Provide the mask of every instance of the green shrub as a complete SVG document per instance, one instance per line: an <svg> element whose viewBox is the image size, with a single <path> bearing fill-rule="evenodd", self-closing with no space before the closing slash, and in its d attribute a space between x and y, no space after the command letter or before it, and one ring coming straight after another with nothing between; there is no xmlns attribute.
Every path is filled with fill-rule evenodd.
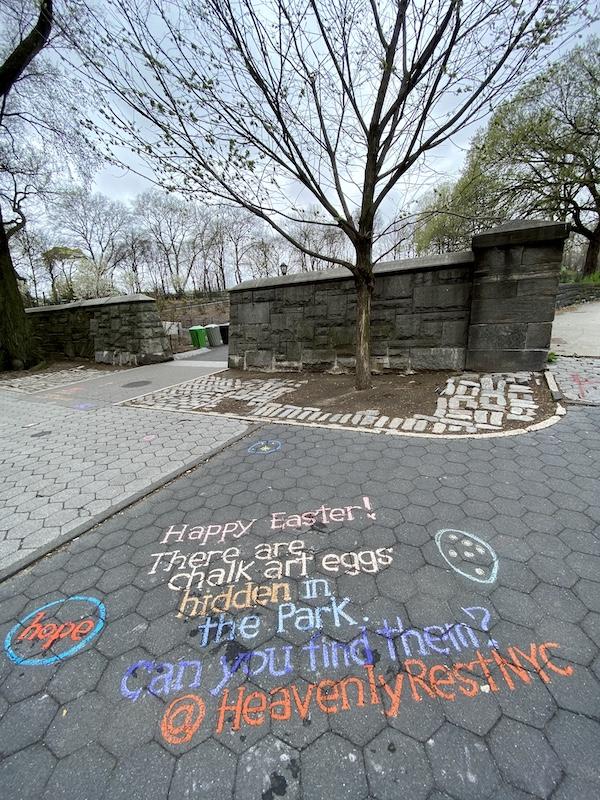
<svg viewBox="0 0 600 800"><path fill-rule="evenodd" d="M581 282L586 285L590 285L595 286L595 285L600 286L600 272L596 272L581 279Z"/></svg>

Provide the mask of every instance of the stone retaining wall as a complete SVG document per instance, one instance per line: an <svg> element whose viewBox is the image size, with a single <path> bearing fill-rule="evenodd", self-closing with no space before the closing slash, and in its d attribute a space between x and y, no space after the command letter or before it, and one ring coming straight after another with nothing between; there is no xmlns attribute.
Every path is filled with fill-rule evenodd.
<svg viewBox="0 0 600 800"><path fill-rule="evenodd" d="M228 323L229 319L229 299L227 295L223 298L207 301L168 300L159 302L161 319L179 322L184 329L195 325L216 324Z"/></svg>
<svg viewBox="0 0 600 800"><path fill-rule="evenodd" d="M76 302L54 306L46 306L27 309L42 350L47 354L65 356L69 358L94 358L96 362L123 365L142 365L170 360L172 356L154 300L146 295L131 295Z"/></svg>
<svg viewBox="0 0 600 800"><path fill-rule="evenodd" d="M568 225L552 223L514 222L474 238L471 251L377 265L371 324L372 366L374 370L437 369L470 369L488 371L543 370L548 350L564 240L568 234ZM296 371L304 369L355 368L355 294L353 278L344 268L245 282L230 291L230 368Z"/></svg>
<svg viewBox="0 0 600 800"><path fill-rule="evenodd" d="M572 284L560 284L558 288L558 292L556 300L556 307L561 308L580 303L600 300L600 286L593 286L574 283Z"/></svg>

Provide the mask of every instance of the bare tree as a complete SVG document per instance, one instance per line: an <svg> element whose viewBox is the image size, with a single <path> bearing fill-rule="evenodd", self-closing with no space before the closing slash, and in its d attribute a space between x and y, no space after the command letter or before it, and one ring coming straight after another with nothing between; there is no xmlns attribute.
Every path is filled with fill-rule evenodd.
<svg viewBox="0 0 600 800"><path fill-rule="evenodd" d="M220 210L220 217L223 227L225 237L229 243L234 273L235 283L242 283L244 270L249 263L249 258L256 235L258 221L255 216L242 209L233 207L225 210Z"/></svg>
<svg viewBox="0 0 600 800"><path fill-rule="evenodd" d="M523 74L535 72L548 50L587 7L585 0L340 0L208 0L201 4L169 0L106 0L107 14L95 20L96 41L85 56L109 97L104 112L112 144L126 144L155 168L156 180L166 186L197 195L205 193L248 209L305 254L351 270L357 293L356 376L358 388L370 386L370 312L377 217L424 155L442 144L508 94ZM323 224L342 230L350 242L352 259L314 251L293 236L293 223L314 224L306 212L316 204L324 210ZM75 38L85 41L83 30Z"/></svg>
<svg viewBox="0 0 600 800"><path fill-rule="evenodd" d="M132 224L125 232L122 238L123 261L122 278L128 292L139 293L143 292L143 287L147 280L152 279L153 271L153 249L151 240L148 235L139 224ZM154 281L154 288L158 289L158 285Z"/></svg>
<svg viewBox="0 0 600 800"><path fill-rule="evenodd" d="M191 285L196 289L208 290L211 270L210 253L215 238L215 226L212 211L200 208L195 204L176 195L150 190L138 196L134 204L134 215L140 230L152 249L155 268L159 274L163 295L171 291L181 297Z"/></svg>
<svg viewBox="0 0 600 800"><path fill-rule="evenodd" d="M11 253L15 270L19 278L24 279L36 304L45 298L45 290L48 284L48 276L43 259L42 254L49 246L46 234L43 229L27 226L11 239Z"/></svg>
<svg viewBox="0 0 600 800"><path fill-rule="evenodd" d="M84 188L79 187L71 191L63 193L55 202L50 215L56 229L70 246L81 250L89 262L86 276L89 289L97 297L102 295L101 288L112 287L115 269L127 259L124 239L130 224L130 212L124 204L118 201L114 201L99 193L91 193Z"/></svg>

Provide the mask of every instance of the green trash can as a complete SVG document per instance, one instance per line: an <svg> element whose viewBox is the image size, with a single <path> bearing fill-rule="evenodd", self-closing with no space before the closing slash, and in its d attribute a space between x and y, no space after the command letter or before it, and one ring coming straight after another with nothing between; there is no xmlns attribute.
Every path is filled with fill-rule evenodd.
<svg viewBox="0 0 600 800"><path fill-rule="evenodd" d="M203 348L208 347L207 338L206 332L204 326L194 326L189 328L189 332L191 339L193 345L198 348Z"/></svg>

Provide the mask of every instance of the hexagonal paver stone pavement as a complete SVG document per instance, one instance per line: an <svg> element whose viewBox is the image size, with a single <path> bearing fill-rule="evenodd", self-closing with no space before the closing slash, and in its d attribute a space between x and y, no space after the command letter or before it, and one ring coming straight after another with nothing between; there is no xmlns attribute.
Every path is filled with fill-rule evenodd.
<svg viewBox="0 0 600 800"><path fill-rule="evenodd" d="M200 465L0 584L0 787L11 797L81 800L176 800L199 797L209 800L398 800L596 800L600 795L600 582L598 574L600 509L600 409L579 407L550 430L493 440L408 440L353 431L264 425ZM282 446L267 452L252 444L277 439Z"/></svg>

